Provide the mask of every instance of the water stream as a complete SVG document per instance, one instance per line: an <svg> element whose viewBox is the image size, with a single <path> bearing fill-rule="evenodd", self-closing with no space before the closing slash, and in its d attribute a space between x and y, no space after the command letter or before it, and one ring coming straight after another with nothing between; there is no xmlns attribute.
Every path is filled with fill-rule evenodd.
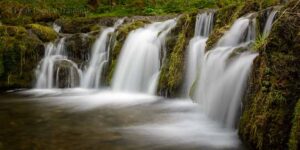
<svg viewBox="0 0 300 150"><path fill-rule="evenodd" d="M213 12L204 12L206 13L199 14L197 15L195 28L195 32L194 36L191 40L188 47L186 58L187 63L187 67L185 77L185 82L183 89L183 93L185 97L189 97L191 89L201 69L200 66L201 62L202 63L205 51L206 43L207 39L213 28L214 14Z"/></svg>
<svg viewBox="0 0 300 150"><path fill-rule="evenodd" d="M195 84L195 90L193 94L193 99L198 102L206 114L211 118L222 123L226 128L235 129L236 121L241 103L241 99L244 92L245 86L253 61L257 54L248 51L247 48L250 42L253 42L255 38L255 19L251 19L250 16L239 18L217 43L215 48L209 51L205 54L204 59L201 64L201 71L198 79ZM246 50L240 52L241 48Z"/></svg>
<svg viewBox="0 0 300 150"><path fill-rule="evenodd" d="M116 28L122 24L124 19L120 19L115 23L114 27L110 27L103 30L95 42L92 49L91 59L90 59L88 67L84 73L83 78L81 82L81 87L84 88L99 88L102 74L104 66L108 63L109 59L109 55L111 40L111 35L115 30Z"/></svg>
<svg viewBox="0 0 300 150"><path fill-rule="evenodd" d="M243 96L253 61L259 55L251 51L251 44L256 40L256 20L252 13L235 21L231 28L224 34L211 50L205 51L206 41L213 28L214 12L210 11L197 15L194 37L190 41L185 59L187 67L185 74L183 89L184 99L171 99L155 96L160 70L164 62L166 53L165 40L168 34L176 25L178 19L172 19L161 22L155 22L130 32L122 48L113 77L111 90L103 90L101 80L104 67L109 60L111 36L122 22L122 20L117 21L114 26L104 29L99 36L93 46L87 70L81 71L74 62L67 57L64 46L66 37L63 36L56 41L47 44L44 57L37 67L37 78L36 89L19 92L6 93L0 96L0 110L1 128L6 130L0 130L0 148L13 149L20 145L25 149L36 149L48 147L52 149L105 149L109 150L170 149L178 150L187 149L205 149L209 150L226 149L231 150L244 148L238 137L236 128L241 108L241 100ZM264 34L269 34L276 12L272 11L266 23ZM54 25L54 29L59 33L60 29L59 25Z"/></svg>
<svg viewBox="0 0 300 150"><path fill-rule="evenodd" d="M113 77L112 87L114 91L138 92L145 93L149 93L154 94L156 90L157 82L161 66L161 59L165 56L161 56L166 36L171 29L176 25L176 19L172 19L164 22L156 22L152 24L146 26L133 31L129 34L124 44L119 57L117 64L116 70Z"/></svg>

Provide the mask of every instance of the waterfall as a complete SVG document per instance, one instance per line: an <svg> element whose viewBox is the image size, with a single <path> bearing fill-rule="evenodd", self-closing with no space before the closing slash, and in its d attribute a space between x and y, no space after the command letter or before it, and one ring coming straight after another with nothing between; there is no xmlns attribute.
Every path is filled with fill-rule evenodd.
<svg viewBox="0 0 300 150"><path fill-rule="evenodd" d="M206 42L210 33L211 33L213 27L213 23L214 13L212 12L204 12L206 13L198 14L196 18L195 33L189 44L186 57L187 63L187 68L185 76L185 80L184 84L183 91L184 96L188 97L190 95L190 91L193 84L197 77L199 71L199 65L203 59L205 50Z"/></svg>
<svg viewBox="0 0 300 150"><path fill-rule="evenodd" d="M98 88L100 84L102 72L104 67L107 63L109 58L109 53L111 38L110 40L111 35L115 30L115 29L123 23L123 19L119 19L115 24L114 27L110 27L103 30L99 37L97 38L95 43L92 48L92 57L90 61L87 69L84 73L82 82L81 83L81 87L86 88Z"/></svg>
<svg viewBox="0 0 300 150"><path fill-rule="evenodd" d="M201 63L201 70L199 74L199 79L195 83L195 91L192 96L194 100L200 104L204 112L211 118L223 123L228 128L234 128L235 126L236 120L245 86L252 63L257 54L252 53L248 51L240 51L248 48L249 44L255 40L255 19L250 19L250 15L246 17L243 17L237 20L230 29L218 42L215 48L209 51L205 54L202 62Z"/></svg>
<svg viewBox="0 0 300 150"><path fill-rule="evenodd" d="M273 12L272 10L268 17L264 28L263 35L264 36L266 37L270 33L273 23L274 20L278 11L277 10L273 10Z"/></svg>
<svg viewBox="0 0 300 150"><path fill-rule="evenodd" d="M161 58L165 57L160 55L164 53L160 50L165 50L164 45L165 38L168 33L176 24L176 19L172 19L164 22L157 22L138 29L131 32L128 36L121 51L113 78L112 86L113 90L118 91L139 92L153 94L155 93L160 70L161 66Z"/></svg>
<svg viewBox="0 0 300 150"><path fill-rule="evenodd" d="M77 64L72 61L68 59L65 53L65 37L63 37L53 43L53 42L48 43L45 50L45 53L44 57L38 65L37 69L36 70L36 79L37 77L36 85L35 87L40 89L45 88L58 88L63 87L61 88L67 87L69 88L74 87L78 85L78 81L80 81L82 74L81 70L77 67ZM58 32L60 31L60 27L54 24L53 26L54 30Z"/></svg>

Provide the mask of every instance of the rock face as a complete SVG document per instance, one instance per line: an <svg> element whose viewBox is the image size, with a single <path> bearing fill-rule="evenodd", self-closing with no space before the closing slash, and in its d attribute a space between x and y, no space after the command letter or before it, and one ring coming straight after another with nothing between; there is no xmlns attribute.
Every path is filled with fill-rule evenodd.
<svg viewBox="0 0 300 150"><path fill-rule="evenodd" d="M299 15L300 11L300 6L299 1L292 1L280 10L278 20L275 22L270 35L266 40L266 44L263 44L258 50L260 54L254 63L253 72L249 82L248 90L246 96L243 113L240 120L239 133L243 140L255 149L295 149L299 149L299 106L300 80L300 50L299 52L300 46L300 19Z"/></svg>
<svg viewBox="0 0 300 150"><path fill-rule="evenodd" d="M44 46L41 40L37 38L37 36L30 33L24 27L16 26L7 26L1 25L0 28L0 89L4 90L12 88L28 88L32 86L34 79L34 71L38 63L42 57L44 52Z"/></svg>

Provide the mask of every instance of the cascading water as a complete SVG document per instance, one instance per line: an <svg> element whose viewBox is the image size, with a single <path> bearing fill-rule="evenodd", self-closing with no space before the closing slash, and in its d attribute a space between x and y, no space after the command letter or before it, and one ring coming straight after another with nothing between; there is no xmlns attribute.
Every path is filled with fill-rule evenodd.
<svg viewBox="0 0 300 150"><path fill-rule="evenodd" d="M200 70L199 65L202 61L204 56L205 50L206 42L210 33L211 33L213 27L213 23L214 13L212 12L204 12L206 13L198 14L197 16L195 30L195 34L193 38L191 40L188 47L187 56L186 58L187 62L187 68L185 76L185 80L183 90L184 96L189 96L190 90L193 84L197 77L197 75Z"/></svg>
<svg viewBox="0 0 300 150"><path fill-rule="evenodd" d="M37 79L36 84L36 88L41 89L48 88L57 88L61 87L65 88L66 87L70 88L73 87L78 86L78 81L80 81L82 74L81 70L77 67L77 64L70 60L65 55L64 48L65 50L65 36L54 43L51 42L47 44L45 51L45 55L41 62L39 64L36 71L36 75ZM54 23L53 29L58 32L60 31L60 27L55 24Z"/></svg>
<svg viewBox="0 0 300 150"><path fill-rule="evenodd" d="M161 50L164 45L165 38L168 33L176 24L176 19L172 19L164 22L157 22L131 32L128 36L122 49L118 62L116 70L114 74L112 86L113 90L118 91L138 92L154 94L156 90L157 82L159 75L161 64L161 58L164 58L164 56L160 56L161 54Z"/></svg>
<svg viewBox="0 0 300 150"><path fill-rule="evenodd" d="M271 30L273 23L274 20L278 11L277 10L273 10L273 12L272 10L268 17L264 28L263 35L263 36L267 37L265 36L268 36Z"/></svg>
<svg viewBox="0 0 300 150"><path fill-rule="evenodd" d="M90 61L87 69L84 73L83 75L83 79L81 83L81 87L86 88L98 88L100 84L102 72L105 64L107 64L109 57L109 51L111 39L110 38L110 34L114 32L116 28L122 24L124 19L120 19L115 23L114 27L110 27L105 29L100 35L93 46L92 51L92 57Z"/></svg>
<svg viewBox="0 0 300 150"><path fill-rule="evenodd" d="M254 41L255 37L255 19L250 19L251 15L238 19L231 28L218 42L216 47L206 53L202 62L201 63L201 70L199 75L199 79L195 82L195 91L192 96L194 100L200 104L206 114L213 119L224 123L227 128L233 129L235 126L236 120L245 86L246 81L254 59L258 55L248 51L240 52L241 49L246 49L250 42Z"/></svg>

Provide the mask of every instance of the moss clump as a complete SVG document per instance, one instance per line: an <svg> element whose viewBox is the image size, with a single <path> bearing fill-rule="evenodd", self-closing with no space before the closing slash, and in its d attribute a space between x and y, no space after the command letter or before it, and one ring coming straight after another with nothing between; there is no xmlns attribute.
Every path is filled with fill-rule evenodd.
<svg viewBox="0 0 300 150"><path fill-rule="evenodd" d="M299 99L295 108L294 117L293 119L292 128L289 141L289 149L292 150L298 150L300 147L300 101Z"/></svg>
<svg viewBox="0 0 300 150"><path fill-rule="evenodd" d="M191 38L192 38L194 31L195 19L195 15L194 13L192 18L191 16L193 15L185 14L180 17L175 28L172 30L166 41L167 45L167 54L166 58L165 63L162 67L162 70L160 76L158 88L158 94L161 95L165 96L172 97L178 96L181 85L182 85L184 73L184 66L185 66L184 62L186 46Z"/></svg>
<svg viewBox="0 0 300 150"><path fill-rule="evenodd" d="M294 110L297 109L296 104L299 100L300 86L300 72L299 68L300 64L300 55L299 48L300 38L299 29L300 19L297 15L300 11L300 5L296 5L298 1L294 0L289 2L286 6L281 9L278 20L274 24L272 31L267 40L266 44L263 44L257 49L260 55L254 62L254 68L250 79L245 101L244 110L241 117L239 129L239 134L244 141L251 147L257 149L272 149L276 150L287 149L291 132L291 128L294 123L293 118ZM294 141L291 138L290 141Z"/></svg>
<svg viewBox="0 0 300 150"><path fill-rule="evenodd" d="M112 39L113 44L112 45L112 49L110 57L109 62L105 76L105 81L107 85L109 85L112 79L115 69L117 61L117 59L121 51L123 45L125 41L128 34L132 31L144 26L145 24L149 23L149 21L141 20L137 20L139 21L135 21L127 23L123 25L117 30L116 35L112 35L113 37L113 41Z"/></svg>
<svg viewBox="0 0 300 150"><path fill-rule="evenodd" d="M13 26L0 26L0 34L1 32L0 39L0 89L21 88L32 87L32 82L34 78L34 70L36 66L41 58L43 54L43 48L44 50L43 44L39 39L34 36L31 36L23 27Z"/></svg>
<svg viewBox="0 0 300 150"><path fill-rule="evenodd" d="M48 42L52 41L56 39L58 35L52 28L38 24L30 24L26 26L28 28L35 34L44 42Z"/></svg>

